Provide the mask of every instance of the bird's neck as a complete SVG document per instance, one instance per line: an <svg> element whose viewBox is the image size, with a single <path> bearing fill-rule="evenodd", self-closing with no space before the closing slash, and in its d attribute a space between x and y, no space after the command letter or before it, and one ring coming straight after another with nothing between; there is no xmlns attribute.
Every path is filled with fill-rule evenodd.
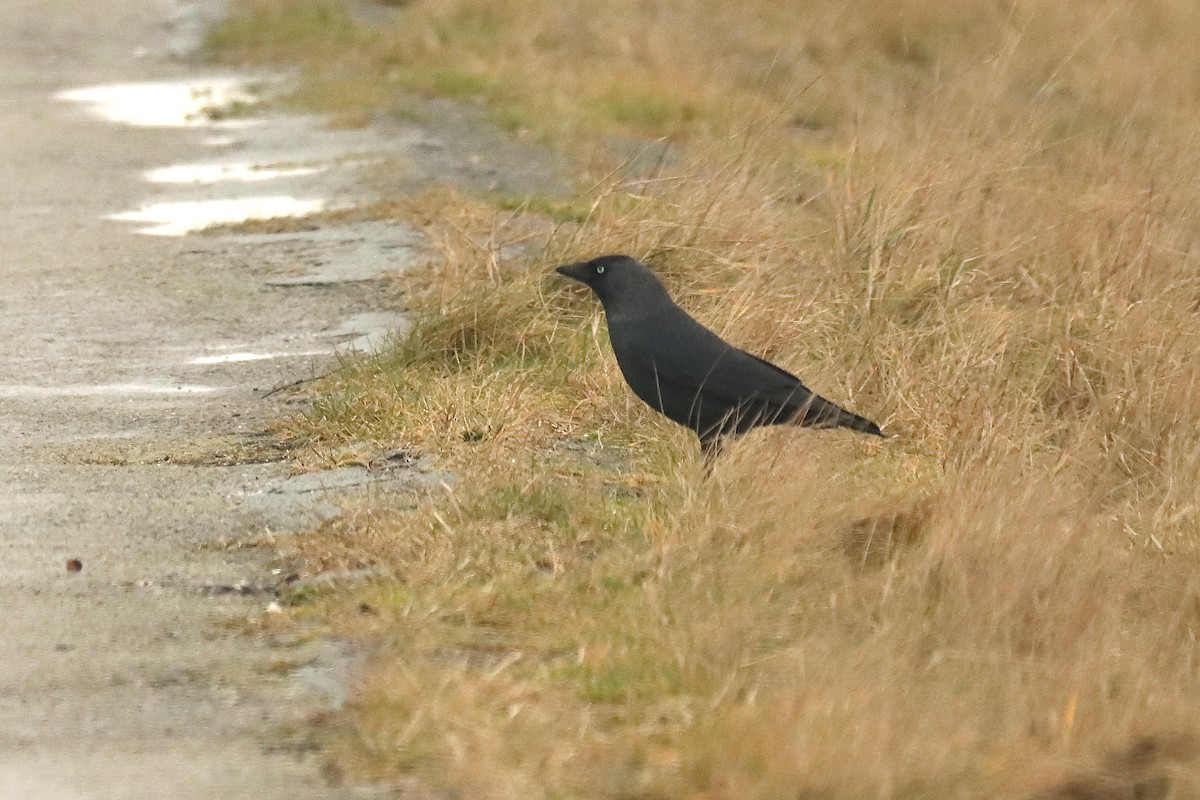
<svg viewBox="0 0 1200 800"><path fill-rule="evenodd" d="M611 320L616 319L621 320L650 319L679 313L681 310L664 290L658 291L646 291L634 296L622 296L608 299L604 304L606 317Z"/></svg>

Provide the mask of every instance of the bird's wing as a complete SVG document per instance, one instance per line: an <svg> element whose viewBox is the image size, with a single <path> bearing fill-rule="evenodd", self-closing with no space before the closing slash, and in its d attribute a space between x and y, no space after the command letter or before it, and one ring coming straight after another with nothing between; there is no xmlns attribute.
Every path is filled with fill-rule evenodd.
<svg viewBox="0 0 1200 800"><path fill-rule="evenodd" d="M803 384L799 378L776 365L760 357L754 355L743 350L737 350L737 352L752 359L759 364L768 368L775 373L777 378L787 382L793 382L803 387Z"/></svg>
<svg viewBox="0 0 1200 800"><path fill-rule="evenodd" d="M779 402L783 407L796 413L795 421L803 425L817 427L844 427L881 436L883 435L877 424L866 418L854 413L823 397L812 392L795 376L779 367L757 356L741 350L737 351L747 356L775 373L778 379L785 383L792 382L792 387L784 400L780 398L779 390L775 390L771 395L764 395L764 399L772 403Z"/></svg>
<svg viewBox="0 0 1200 800"><path fill-rule="evenodd" d="M680 359L656 365L660 381L674 390L695 392L698 386L700 397L718 407L755 409L769 419L777 416L792 419L800 424L815 427L845 427L872 432L878 429L873 423L812 392L793 374L759 357L728 345L706 362L701 359Z"/></svg>
<svg viewBox="0 0 1200 800"><path fill-rule="evenodd" d="M811 393L796 376L760 358L718 340L720 347L697 347L677 358L656 358L654 367L660 381L679 389L694 392L698 389L705 396L733 406L753 400L763 401L782 406L799 406L806 402Z"/></svg>

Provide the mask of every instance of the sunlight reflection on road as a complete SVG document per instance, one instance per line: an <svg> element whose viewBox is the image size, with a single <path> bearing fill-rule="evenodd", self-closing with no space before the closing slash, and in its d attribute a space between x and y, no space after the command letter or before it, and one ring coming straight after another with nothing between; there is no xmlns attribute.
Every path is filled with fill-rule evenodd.
<svg viewBox="0 0 1200 800"><path fill-rule="evenodd" d="M184 184L211 184L225 181L242 182L256 182L315 174L324 171L328 167L284 167L275 165L240 162L238 163L206 163L180 164L153 169L146 172L146 181L153 183Z"/></svg>
<svg viewBox="0 0 1200 800"><path fill-rule="evenodd" d="M253 197L190 201L174 201L148 204L137 210L110 215L105 218L121 221L153 223L147 227L139 228L138 232L150 235L177 236L204 229L214 225L239 223L244 221L303 216L319 212L326 207L326 201L321 199L299 199L288 196L259 196Z"/></svg>
<svg viewBox="0 0 1200 800"><path fill-rule="evenodd" d="M254 120L226 118L232 108L257 102L257 98L249 92L246 79L231 77L207 77L181 81L105 84L61 91L55 95L56 99L83 104L100 117L114 122L143 127L245 127L258 123Z"/></svg>

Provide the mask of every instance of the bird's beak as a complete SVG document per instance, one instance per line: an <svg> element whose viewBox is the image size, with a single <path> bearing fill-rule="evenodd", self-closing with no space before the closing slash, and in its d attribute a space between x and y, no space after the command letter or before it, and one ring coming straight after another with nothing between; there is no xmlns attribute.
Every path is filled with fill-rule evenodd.
<svg viewBox="0 0 1200 800"><path fill-rule="evenodd" d="M558 266L556 269L557 272L569 278L586 283L587 283L588 270L586 263L582 262Z"/></svg>

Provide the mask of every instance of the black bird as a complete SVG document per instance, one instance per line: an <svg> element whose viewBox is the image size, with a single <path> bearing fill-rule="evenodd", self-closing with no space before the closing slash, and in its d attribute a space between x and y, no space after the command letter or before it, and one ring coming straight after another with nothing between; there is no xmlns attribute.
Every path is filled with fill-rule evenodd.
<svg viewBox="0 0 1200 800"><path fill-rule="evenodd" d="M609 255L556 268L559 273L589 285L603 305L615 357L627 382L637 396L666 417L697 432L704 453L711 458L720 451L721 436L742 434L756 426L788 423L817 428L843 427L878 436L884 435L876 423L844 409L810 391L798 378L769 362L730 345L675 304L658 278L642 263L625 255Z"/></svg>

